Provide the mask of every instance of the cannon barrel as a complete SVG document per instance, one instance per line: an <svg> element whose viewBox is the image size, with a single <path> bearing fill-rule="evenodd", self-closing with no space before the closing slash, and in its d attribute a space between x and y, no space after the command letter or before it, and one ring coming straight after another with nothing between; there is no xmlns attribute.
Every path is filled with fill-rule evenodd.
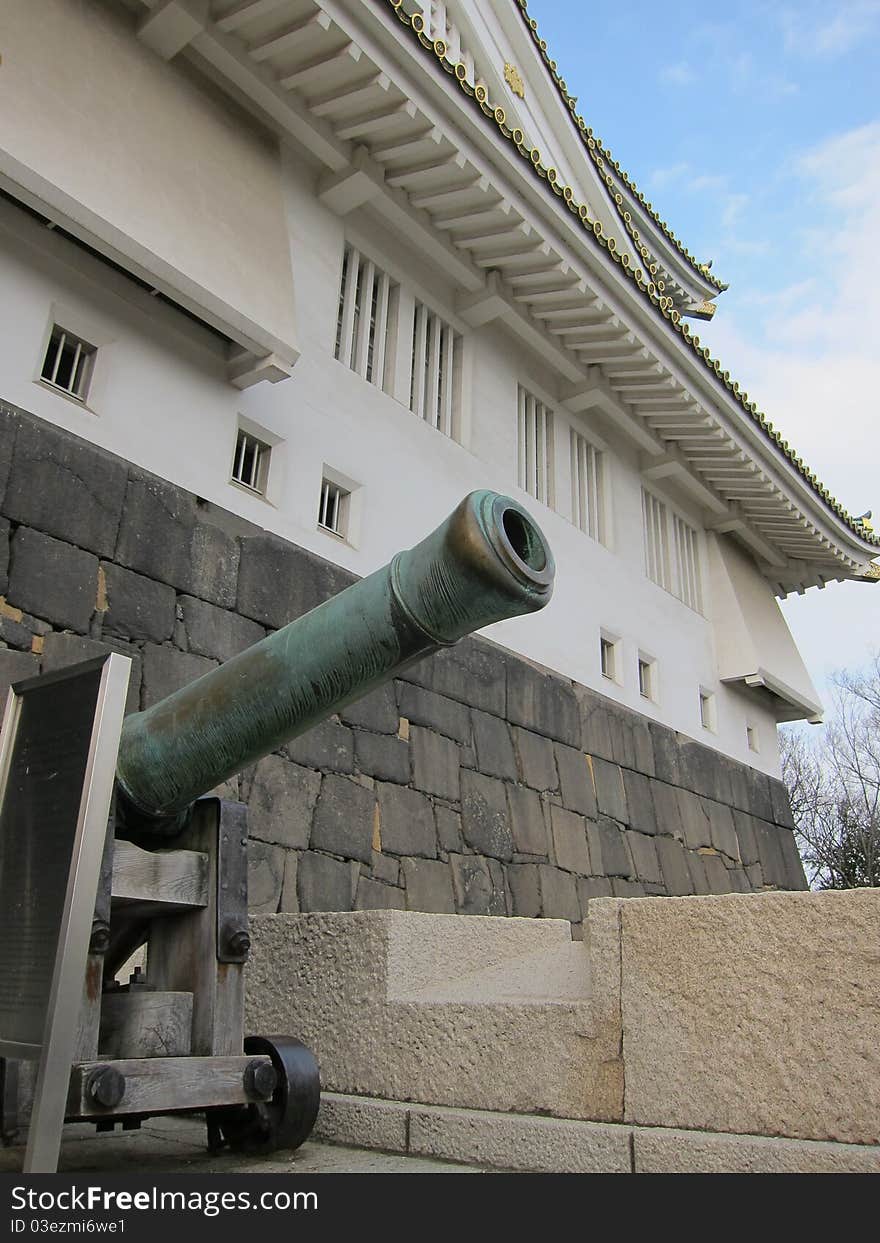
<svg viewBox="0 0 880 1243"><path fill-rule="evenodd" d="M436 530L410 550L398 553L390 563L147 710L128 717L123 728L117 768L117 784L126 819L147 831L171 834L184 826L192 803L221 782L387 680L411 663L491 623L541 609L551 598L555 568L550 546L526 510L513 499L488 491L471 492Z"/></svg>

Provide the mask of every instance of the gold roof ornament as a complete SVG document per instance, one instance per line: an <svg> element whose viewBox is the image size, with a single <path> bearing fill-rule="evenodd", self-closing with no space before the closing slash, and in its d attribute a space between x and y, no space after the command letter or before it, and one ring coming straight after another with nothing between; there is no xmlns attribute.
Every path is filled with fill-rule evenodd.
<svg viewBox="0 0 880 1243"><path fill-rule="evenodd" d="M525 89L523 80L516 66L511 63L506 62L504 66L504 78L513 93L524 99Z"/></svg>
<svg viewBox="0 0 880 1243"><path fill-rule="evenodd" d="M681 309L681 315L688 317L707 321L712 319L717 309L715 304L707 300L685 307Z"/></svg>

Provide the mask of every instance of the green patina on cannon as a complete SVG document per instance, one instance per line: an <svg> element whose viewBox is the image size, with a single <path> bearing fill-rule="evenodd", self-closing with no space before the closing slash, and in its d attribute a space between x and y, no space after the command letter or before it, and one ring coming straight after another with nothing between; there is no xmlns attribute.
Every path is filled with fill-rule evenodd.
<svg viewBox="0 0 880 1243"><path fill-rule="evenodd" d="M320 1099L318 1067L310 1051L290 1037L243 1037L244 968L249 950L247 907L247 808L206 794L226 779L392 677L407 665L493 622L539 610L550 600L555 570L549 546L528 513L515 501L490 491L471 492L433 533L384 567L154 706L126 718L119 736L115 800L96 889L96 897L64 1112L68 1120L91 1120L101 1129L135 1126L151 1115L200 1110L208 1119L209 1144L264 1150L298 1146L311 1132ZM0 1134L10 1134L35 1100L33 1075L0 1058ZM40 908L39 868L22 871L22 918ZM145 946L146 973L138 967L126 985L117 979L124 966ZM127 676L125 659L110 655L107 667Z"/></svg>
<svg viewBox="0 0 880 1243"><path fill-rule="evenodd" d="M415 547L396 556L391 563L148 710L125 720L117 769L117 782L134 821L158 831L179 829L195 799L245 767L396 674L408 664L491 623L543 608L552 594L554 564L547 543L526 511L513 500L485 490L469 494L442 525Z"/></svg>

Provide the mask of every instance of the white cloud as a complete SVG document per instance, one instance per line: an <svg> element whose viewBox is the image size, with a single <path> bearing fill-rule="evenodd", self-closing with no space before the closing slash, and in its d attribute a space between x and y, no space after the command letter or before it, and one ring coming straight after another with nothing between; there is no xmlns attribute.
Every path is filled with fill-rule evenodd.
<svg viewBox="0 0 880 1243"><path fill-rule="evenodd" d="M779 14L786 50L803 56L821 58L831 58L843 55L874 34L880 24L880 0L838 0L829 16L827 4L815 5L812 10L802 4L796 9L782 9Z"/></svg>
<svg viewBox="0 0 880 1243"><path fill-rule="evenodd" d="M689 171L689 165L684 161L673 165L656 169L649 174L648 183L652 188L660 188L682 180Z"/></svg>
<svg viewBox="0 0 880 1243"><path fill-rule="evenodd" d="M658 76L661 83L676 86L688 86L698 81L698 76L692 68L685 62L678 62L661 68Z"/></svg>

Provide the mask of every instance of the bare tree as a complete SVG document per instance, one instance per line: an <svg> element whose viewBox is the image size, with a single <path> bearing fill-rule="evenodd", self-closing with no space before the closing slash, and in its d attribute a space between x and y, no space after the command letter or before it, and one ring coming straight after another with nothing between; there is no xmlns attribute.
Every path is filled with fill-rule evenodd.
<svg viewBox="0 0 880 1243"><path fill-rule="evenodd" d="M866 670L840 673L835 676L830 718L819 738L809 738L802 729L790 728L780 731L783 779L789 791L799 848L813 888L833 889L880 885L880 653Z"/></svg>

